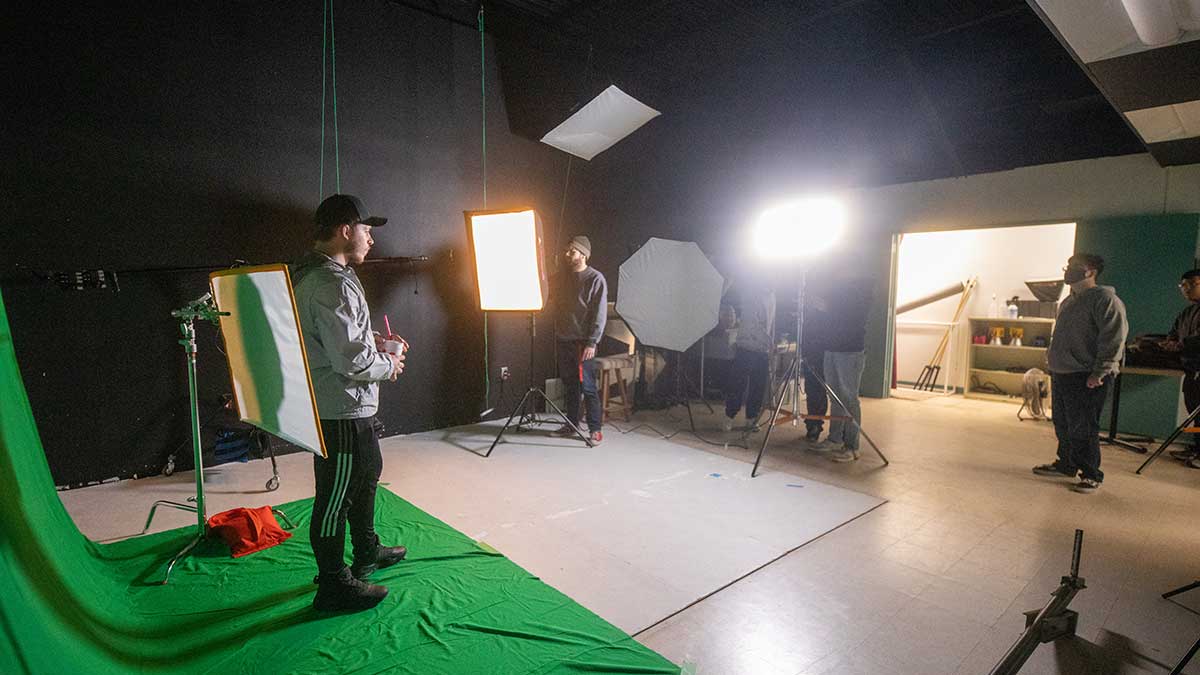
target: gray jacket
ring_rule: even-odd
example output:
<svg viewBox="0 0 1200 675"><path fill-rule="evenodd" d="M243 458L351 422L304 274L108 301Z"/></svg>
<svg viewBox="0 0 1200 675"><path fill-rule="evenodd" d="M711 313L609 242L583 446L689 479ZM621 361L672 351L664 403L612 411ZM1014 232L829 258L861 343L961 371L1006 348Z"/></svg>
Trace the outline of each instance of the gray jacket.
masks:
<svg viewBox="0 0 1200 675"><path fill-rule="evenodd" d="M1072 292L1060 304L1047 357L1049 370L1053 373L1085 373L1098 377L1117 374L1124 355L1124 349L1129 330L1124 305L1111 286L1097 286L1078 293Z"/></svg>
<svg viewBox="0 0 1200 675"><path fill-rule="evenodd" d="M291 268L296 303L319 414L321 419L353 419L371 417L378 410L378 382L390 379L393 368L391 360L376 350L368 307L362 285L353 269L337 262L317 251L311 251Z"/></svg>

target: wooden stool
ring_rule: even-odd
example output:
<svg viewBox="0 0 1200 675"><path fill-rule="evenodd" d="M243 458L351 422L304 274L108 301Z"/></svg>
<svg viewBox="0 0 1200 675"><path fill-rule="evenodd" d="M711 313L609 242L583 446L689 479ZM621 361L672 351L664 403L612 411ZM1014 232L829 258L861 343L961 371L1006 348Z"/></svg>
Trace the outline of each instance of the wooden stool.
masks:
<svg viewBox="0 0 1200 675"><path fill-rule="evenodd" d="M628 395L628 383L623 371L634 367L635 363L633 356L629 355L616 355L605 357L599 357L595 359L600 369L600 378L599 385L603 418L608 419L610 405L616 403L619 411L623 413L624 421L629 421L631 414L631 402ZM610 396L610 390L613 385L618 387L618 396Z"/></svg>

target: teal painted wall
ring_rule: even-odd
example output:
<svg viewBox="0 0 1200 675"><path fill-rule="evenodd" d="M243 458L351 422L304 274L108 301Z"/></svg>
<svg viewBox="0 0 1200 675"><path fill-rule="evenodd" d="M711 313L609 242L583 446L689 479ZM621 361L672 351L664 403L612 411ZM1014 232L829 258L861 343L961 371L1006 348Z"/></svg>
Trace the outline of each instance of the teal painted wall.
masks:
<svg viewBox="0 0 1200 675"><path fill-rule="evenodd" d="M1126 306L1131 335L1168 332L1175 316L1187 306L1176 287L1181 273L1196 266L1197 237L1200 232L1200 214L1130 216L1077 222L1075 251L1093 253L1105 257L1105 270L1098 282L1113 286ZM1123 379L1119 431L1162 438L1170 434L1175 426L1180 392L1177 378L1129 376ZM1102 426L1107 429L1108 409L1106 405Z"/></svg>

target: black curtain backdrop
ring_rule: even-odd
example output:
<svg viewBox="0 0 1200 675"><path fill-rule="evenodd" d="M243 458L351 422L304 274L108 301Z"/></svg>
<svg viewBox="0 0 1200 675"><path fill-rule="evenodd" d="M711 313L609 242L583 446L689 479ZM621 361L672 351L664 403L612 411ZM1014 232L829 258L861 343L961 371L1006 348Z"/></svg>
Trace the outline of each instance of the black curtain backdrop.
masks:
<svg viewBox="0 0 1200 675"><path fill-rule="evenodd" d="M8 69L3 155L3 238L0 273L22 371L56 483L68 485L161 472L166 456L189 438L186 370L177 325L168 312L207 291L204 272L123 275L119 291L69 291L25 280L30 270L131 269L293 261L310 245L312 209L335 188L332 95L327 90L324 187L320 188L322 3L290 2L40 6L8 23ZM407 369L399 383L383 385L380 418L390 436L475 421L483 404L483 331L468 259L462 210L483 207L479 34L466 27L384 1L337 3L336 28L338 143L342 191L360 195L372 211L391 220L376 232L375 256L431 256L427 264L366 266L360 271L377 326L385 314L412 345ZM535 206L543 214L549 237L557 231L568 157L557 151L509 133L490 37L487 52L487 207ZM503 402L495 380L491 404L506 411L524 389L528 360L527 316L491 315L490 350L493 377L502 364L513 369ZM214 327L202 324L199 330L201 417L212 415L231 386ZM537 378L552 376L548 321L541 322ZM577 166L571 194L589 189ZM571 200L566 217L596 200ZM192 464L186 444L180 453L180 469Z"/></svg>

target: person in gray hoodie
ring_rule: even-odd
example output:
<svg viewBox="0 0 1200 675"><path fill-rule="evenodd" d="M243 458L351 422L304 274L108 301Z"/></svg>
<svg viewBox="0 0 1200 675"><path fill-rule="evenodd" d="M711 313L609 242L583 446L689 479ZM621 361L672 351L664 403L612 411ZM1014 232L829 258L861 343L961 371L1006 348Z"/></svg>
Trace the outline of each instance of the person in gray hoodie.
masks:
<svg viewBox="0 0 1200 675"><path fill-rule="evenodd" d="M404 368L405 354L384 352L383 338L373 331L363 287L351 265L361 264L372 246L371 228L383 226L387 219L371 216L357 196L335 194L324 200L316 211L313 249L291 269L294 294L327 456L314 458L315 494L309 534L318 569L315 609L319 611L363 610L377 605L388 593L388 588L365 581L377 569L393 565L405 557L405 546L383 547L374 529L375 494L383 463L374 421L378 406L378 382L395 380ZM343 559L347 521L354 554L353 564L348 568ZM403 341L391 334L387 339Z"/></svg>
<svg viewBox="0 0 1200 675"><path fill-rule="evenodd" d="M1060 304L1047 356L1051 379L1053 420L1057 439L1057 458L1055 462L1034 467L1033 472L1038 475L1075 477L1078 473L1080 480L1070 488L1081 493L1094 493L1103 480L1099 442L1100 414L1112 382L1119 371L1128 331L1125 307L1112 287L1097 285L1097 279L1104 269L1104 259L1097 255L1078 252L1069 258L1064 271L1064 280L1070 287L1070 293Z"/></svg>

